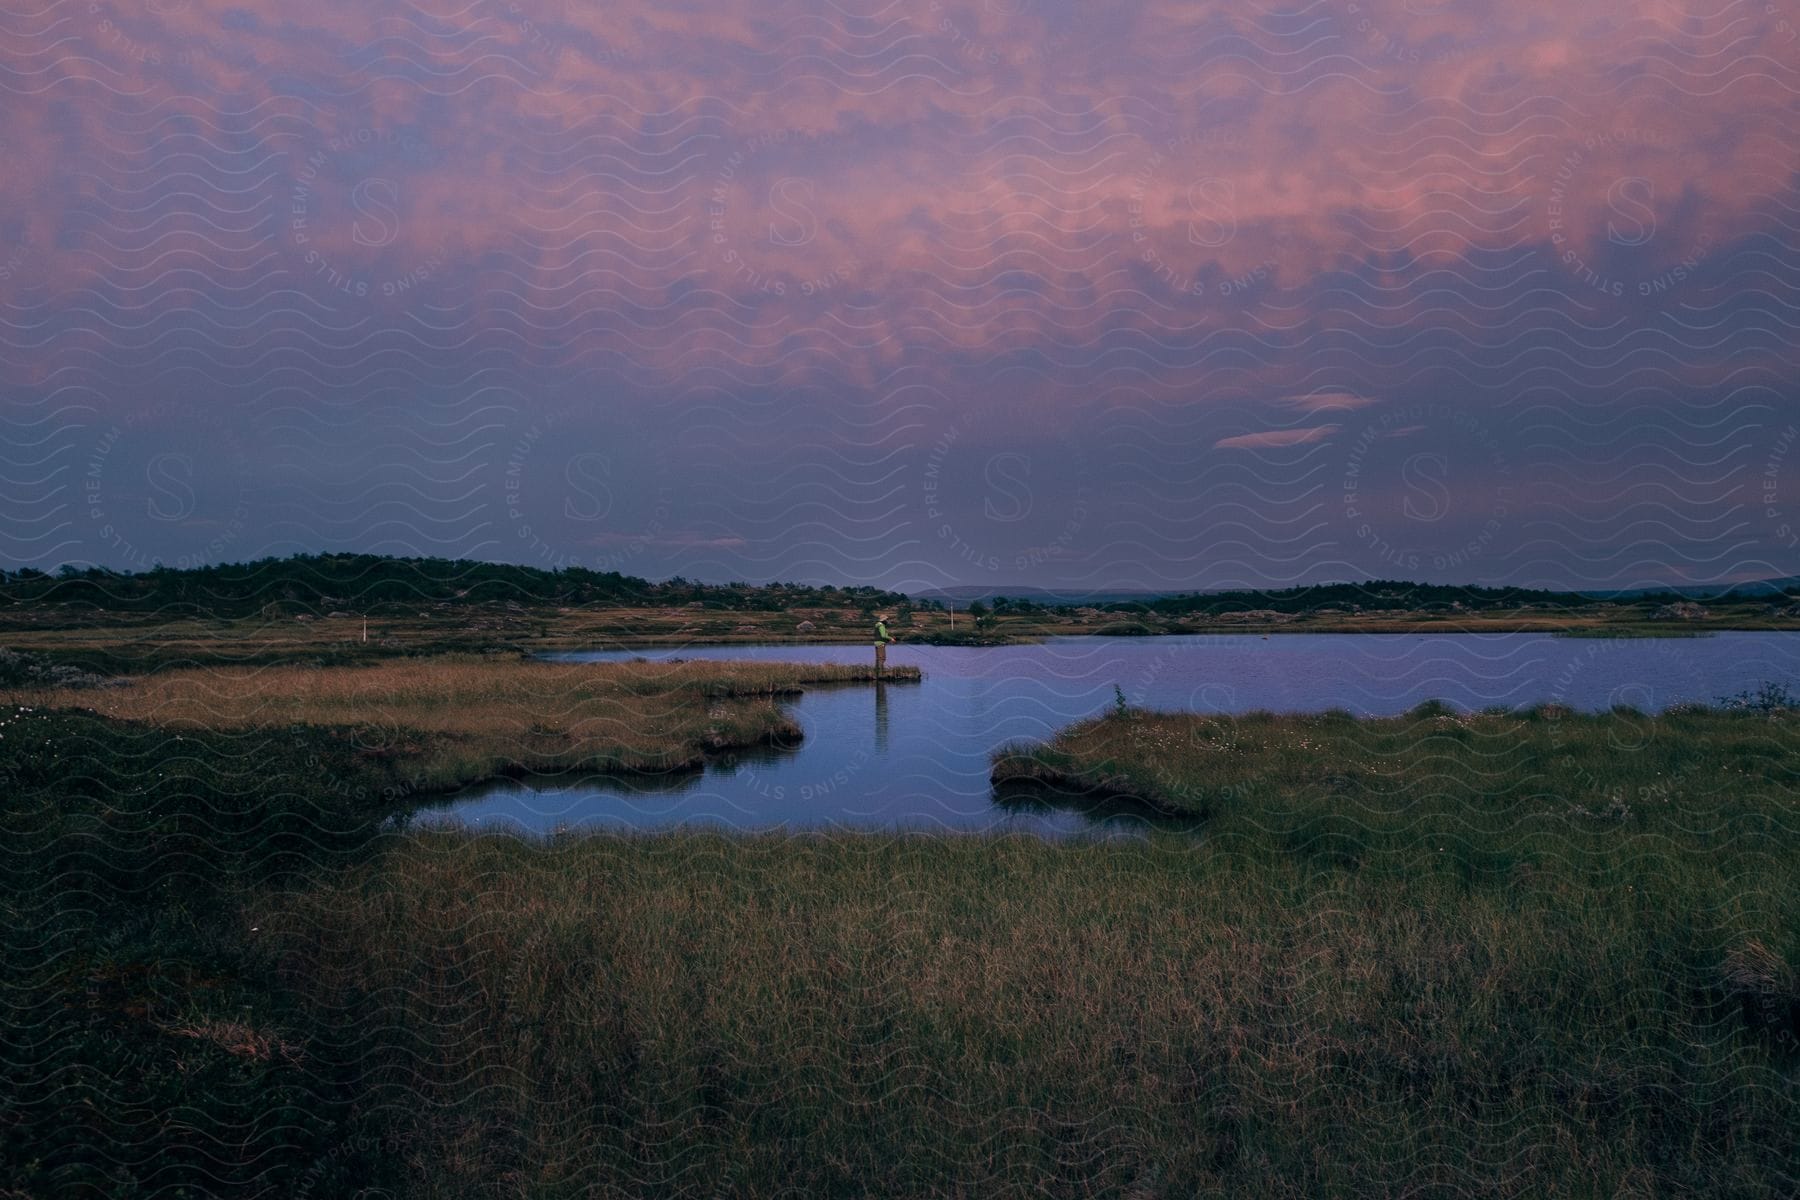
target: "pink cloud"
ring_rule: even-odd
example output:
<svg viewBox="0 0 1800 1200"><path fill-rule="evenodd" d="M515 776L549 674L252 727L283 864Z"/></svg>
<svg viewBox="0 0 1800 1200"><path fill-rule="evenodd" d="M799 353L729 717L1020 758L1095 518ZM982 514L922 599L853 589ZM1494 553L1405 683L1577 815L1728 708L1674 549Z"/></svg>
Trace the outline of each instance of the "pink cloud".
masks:
<svg viewBox="0 0 1800 1200"><path fill-rule="evenodd" d="M368 127L418 138L430 160L338 179L345 204L360 182L395 222L326 224L309 246L370 289L423 272L458 283L437 305L501 296L545 326L675 372L705 361L731 370L790 371L798 354L874 380L917 345L982 357L1037 345L1089 345L1106 333L1402 326L1416 316L1404 300L1421 265L1467 274L1475 254L1539 252L1553 285L1595 302L1667 287L1705 255L1774 218L1768 181L1794 166L1786 130L1792 37L1767 13L1691 17L1680 5L1365 2L1321 5L1298 34L1224 3L1083 6L1067 19L1034 5L775 4L751 17L722 3L581 5L539 0L301 8L196 0L157 8L114 2L23 40L18 68L33 82L9 99L8 163L0 199L39 250L0 289L36 281L67 300L96 285L142 292L184 266L237 287L236 271L325 287L270 225L195 228L184 242L156 242L176 222L223 211L287 219L295 178L321 146ZM130 218L106 247L54 178L61 169ZM1372 273L1397 303L1347 308L1308 291L1318 278ZM106 129L114 92L151 113L154 135L135 140ZM1289 401L1301 413L1368 403L1347 390ZM1641 88L1609 83L1629 63L1650 73ZM158 139L190 128L206 135L195 148Z"/></svg>
<svg viewBox="0 0 1800 1200"><path fill-rule="evenodd" d="M1289 395L1279 398L1278 403L1308 414L1331 410L1356 410L1378 403L1377 398L1359 395L1353 392L1338 390L1325 390L1316 392Z"/></svg>
<svg viewBox="0 0 1800 1200"><path fill-rule="evenodd" d="M1228 437L1214 442L1214 448L1262 449L1277 448L1319 442L1329 437L1339 429L1338 424L1312 427L1264 431Z"/></svg>

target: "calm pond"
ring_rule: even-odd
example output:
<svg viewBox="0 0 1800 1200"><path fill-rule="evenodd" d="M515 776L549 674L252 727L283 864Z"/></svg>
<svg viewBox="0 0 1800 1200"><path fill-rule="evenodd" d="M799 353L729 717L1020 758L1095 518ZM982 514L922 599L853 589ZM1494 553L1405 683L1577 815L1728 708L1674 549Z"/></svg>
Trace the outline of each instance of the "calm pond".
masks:
<svg viewBox="0 0 1800 1200"><path fill-rule="evenodd" d="M1364 715L1395 714L1434 697L1465 710L1553 701L1588 710L1626 704L1648 711L1687 701L1711 702L1772 680L1793 688L1800 679L1800 634L1747 632L1671 639L1587 639L1527 634L1435 635L1297 634L1122 638L1070 637L1032 645L974 648L897 645L889 662L920 666L923 683L815 687L788 705L807 735L798 751L749 753L713 764L702 774L635 782L584 776L505 781L469 790L425 819L449 817L469 825L546 832L565 827L647 830L690 824L736 829L851 827L896 830L1027 832L1049 837L1142 832L1144 814L1074 805L996 804L988 783L989 753L1009 740L1041 738L1115 704L1115 685L1134 706L1213 712L1342 708ZM558 661L729 659L822 662L867 662L871 649L844 645L768 645L560 654Z"/></svg>

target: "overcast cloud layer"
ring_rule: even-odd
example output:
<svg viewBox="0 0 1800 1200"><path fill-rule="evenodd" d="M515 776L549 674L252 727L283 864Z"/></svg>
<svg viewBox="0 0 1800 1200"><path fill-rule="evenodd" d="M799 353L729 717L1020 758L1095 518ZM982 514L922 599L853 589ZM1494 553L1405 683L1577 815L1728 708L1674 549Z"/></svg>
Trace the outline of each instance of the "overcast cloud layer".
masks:
<svg viewBox="0 0 1800 1200"><path fill-rule="evenodd" d="M325 549L435 554L715 579L1176 588L1382 577L1566 586L1720 581L1800 573L1800 189L1800 4L1397 0L1264 4L894 0L766 4L468 0L270 5L202 0L0 0L0 508L0 558L15 566L92 562L133 569Z"/></svg>

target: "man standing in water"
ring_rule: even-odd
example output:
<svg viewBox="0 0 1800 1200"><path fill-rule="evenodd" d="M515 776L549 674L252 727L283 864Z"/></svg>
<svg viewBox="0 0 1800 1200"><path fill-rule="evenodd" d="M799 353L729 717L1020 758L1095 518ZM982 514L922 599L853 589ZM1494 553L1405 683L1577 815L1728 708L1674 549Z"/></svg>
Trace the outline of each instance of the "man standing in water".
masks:
<svg viewBox="0 0 1800 1200"><path fill-rule="evenodd" d="M885 615L879 615L876 623L874 644L875 652L875 663L878 676L885 671L887 645L892 640L889 634Z"/></svg>

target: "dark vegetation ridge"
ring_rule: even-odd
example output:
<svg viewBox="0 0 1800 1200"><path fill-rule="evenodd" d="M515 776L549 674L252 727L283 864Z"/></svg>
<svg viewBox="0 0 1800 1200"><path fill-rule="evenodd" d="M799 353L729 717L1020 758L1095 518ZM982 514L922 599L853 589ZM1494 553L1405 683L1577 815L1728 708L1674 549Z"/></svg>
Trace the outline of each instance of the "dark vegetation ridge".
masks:
<svg viewBox="0 0 1800 1200"><path fill-rule="evenodd" d="M273 606L276 611L307 611L347 604L364 609L434 602L547 604L652 607L692 604L745 611L777 611L796 606L847 605L897 605L907 600L903 595L870 587L841 588L776 582L764 585L699 583L679 577L660 582L614 572L574 567L553 571L526 566L452 559L330 553L179 569L160 566L140 573L67 566L52 574L33 569L0 572L0 604L61 603L124 611L185 612L210 615L251 615Z"/></svg>
<svg viewBox="0 0 1800 1200"><path fill-rule="evenodd" d="M864 586L844 587L783 582L709 584L677 577L664 581L578 567L550 570L506 563L349 553L325 553L184 568L158 567L135 573L100 567L65 566L52 574L32 568L0 572L0 604L67 604L112 610L229 616L354 606L363 611L422 603L497 603L648 607L694 605L749 613L829 606L942 609L942 600ZM1198 616L1264 611L1284 614L1421 611L1481 613L1527 609L1584 610L1619 605L1651 608L1692 602L1694 597L1684 589L1645 590L1617 596L1521 587L1488 587L1373 580L1265 589L1244 589L1120 598L1085 606L1048 592L989 596L979 606L1005 613L1090 607L1114 613ZM1740 595L1727 591L1711 600L1781 606L1800 602L1800 580L1783 580Z"/></svg>
<svg viewBox="0 0 1800 1200"><path fill-rule="evenodd" d="M1371 580L1366 582L1305 585L1281 589L1188 593L1112 603L1101 607L1118 612L1150 612L1165 615L1205 615L1262 610L1286 613L1377 611L1454 611L1477 612L1510 611L1535 607L1549 609L1587 609L1619 603L1652 607L1692 602L1692 597L1674 589L1634 592L1616 599L1591 593L1516 587L1485 587L1418 583L1401 580ZM1800 584L1790 584L1784 592L1771 591L1744 598L1767 604L1800 602Z"/></svg>

